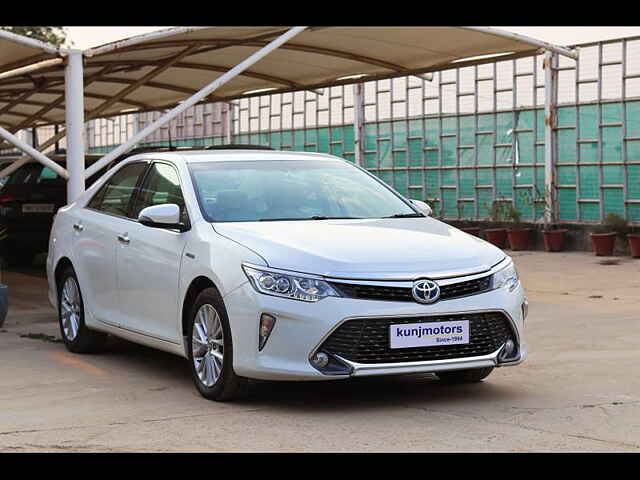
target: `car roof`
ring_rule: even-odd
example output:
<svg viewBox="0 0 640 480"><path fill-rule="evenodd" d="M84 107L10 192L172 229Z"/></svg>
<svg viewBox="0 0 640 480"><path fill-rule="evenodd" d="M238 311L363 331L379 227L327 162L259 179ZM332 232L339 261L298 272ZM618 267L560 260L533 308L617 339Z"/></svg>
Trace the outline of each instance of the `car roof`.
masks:
<svg viewBox="0 0 640 480"><path fill-rule="evenodd" d="M140 159L146 159L150 158L159 160L163 159L177 161L181 160L189 164L213 162L216 161L244 161L267 160L296 160L300 161L309 160L344 160L338 157L323 153L290 151L239 149L217 149L215 150L197 150L161 152L156 152L150 151L129 157L127 160Z"/></svg>

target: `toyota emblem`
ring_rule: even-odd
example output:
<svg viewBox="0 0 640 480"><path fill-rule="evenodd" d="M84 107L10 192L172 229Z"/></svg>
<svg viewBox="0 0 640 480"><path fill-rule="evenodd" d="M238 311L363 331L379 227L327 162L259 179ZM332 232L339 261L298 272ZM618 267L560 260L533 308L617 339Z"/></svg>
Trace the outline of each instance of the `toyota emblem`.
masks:
<svg viewBox="0 0 640 480"><path fill-rule="evenodd" d="M422 279L424 280L418 280L414 282L412 290L412 296L418 303L429 304L436 302L440 296L440 289L439 285L435 282L431 280Z"/></svg>

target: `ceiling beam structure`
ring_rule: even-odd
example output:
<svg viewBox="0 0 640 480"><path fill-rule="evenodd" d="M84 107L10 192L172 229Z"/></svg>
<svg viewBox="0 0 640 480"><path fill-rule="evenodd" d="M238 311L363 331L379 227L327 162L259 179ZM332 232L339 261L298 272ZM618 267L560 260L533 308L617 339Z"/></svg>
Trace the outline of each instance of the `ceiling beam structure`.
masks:
<svg viewBox="0 0 640 480"><path fill-rule="evenodd" d="M81 51L59 48L0 30L0 46L14 44L19 46L2 50L5 62L0 68L0 123L8 128L0 130L0 136L13 145L17 144L14 133L24 128L66 122L66 127L42 144L38 150L43 151L66 135L69 176L68 200L73 201L84 189L84 182L77 175L90 176L191 106L214 101L227 101L273 94L306 91L322 94L325 88L414 75L429 82L434 72L538 55L543 51L576 59L578 50L558 46L512 33L484 27L378 27L279 27L183 27L163 30ZM85 120L112 117L131 110L138 112L169 110L124 143L85 170L82 128ZM28 153L0 173L3 177L32 158ZM272 61L255 64L275 50L279 50ZM212 74L218 78L203 86L203 74ZM85 106L84 97L101 102L90 109ZM36 154L36 160L44 162L44 157ZM124 111L122 106L133 107ZM235 77L243 80L231 82Z"/></svg>

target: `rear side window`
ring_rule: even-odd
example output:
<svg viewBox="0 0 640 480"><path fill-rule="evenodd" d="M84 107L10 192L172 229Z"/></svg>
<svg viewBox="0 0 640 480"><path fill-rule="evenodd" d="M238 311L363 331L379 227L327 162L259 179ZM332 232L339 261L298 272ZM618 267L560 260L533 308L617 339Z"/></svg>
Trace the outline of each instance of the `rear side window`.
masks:
<svg viewBox="0 0 640 480"><path fill-rule="evenodd" d="M167 164L159 163L155 163L151 168L147 177L142 187L132 210L132 217L137 218L141 209L151 206L170 203L176 204L180 207L181 215L184 221L186 211L178 174L174 167Z"/></svg>
<svg viewBox="0 0 640 480"><path fill-rule="evenodd" d="M29 163L24 165L11 174L10 175L7 184L26 184L31 183L34 179L38 177L42 169L42 165L38 163Z"/></svg>
<svg viewBox="0 0 640 480"><path fill-rule="evenodd" d="M65 180L61 177L54 171L47 167L41 168L41 170L35 182L40 185L65 185Z"/></svg>
<svg viewBox="0 0 640 480"><path fill-rule="evenodd" d="M145 171L147 163L134 163L124 167L114 174L101 188L94 196L87 206L91 208L102 212L124 217L126 217L129 204L140 175Z"/></svg>

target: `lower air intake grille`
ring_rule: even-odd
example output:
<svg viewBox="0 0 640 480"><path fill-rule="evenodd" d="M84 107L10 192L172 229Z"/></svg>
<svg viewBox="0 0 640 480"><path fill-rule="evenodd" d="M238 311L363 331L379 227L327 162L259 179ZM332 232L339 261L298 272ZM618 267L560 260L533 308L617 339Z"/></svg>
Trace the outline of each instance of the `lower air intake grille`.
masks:
<svg viewBox="0 0 640 480"><path fill-rule="evenodd" d="M460 314L406 318L372 318L348 320L335 330L320 347L321 351L334 354L351 361L366 364L442 360L487 355L496 351L509 339L517 341L509 321L504 314L497 312ZM470 330L469 344L423 347L399 349L389 349L389 326L393 324L404 324L430 322L459 321L468 319Z"/></svg>

